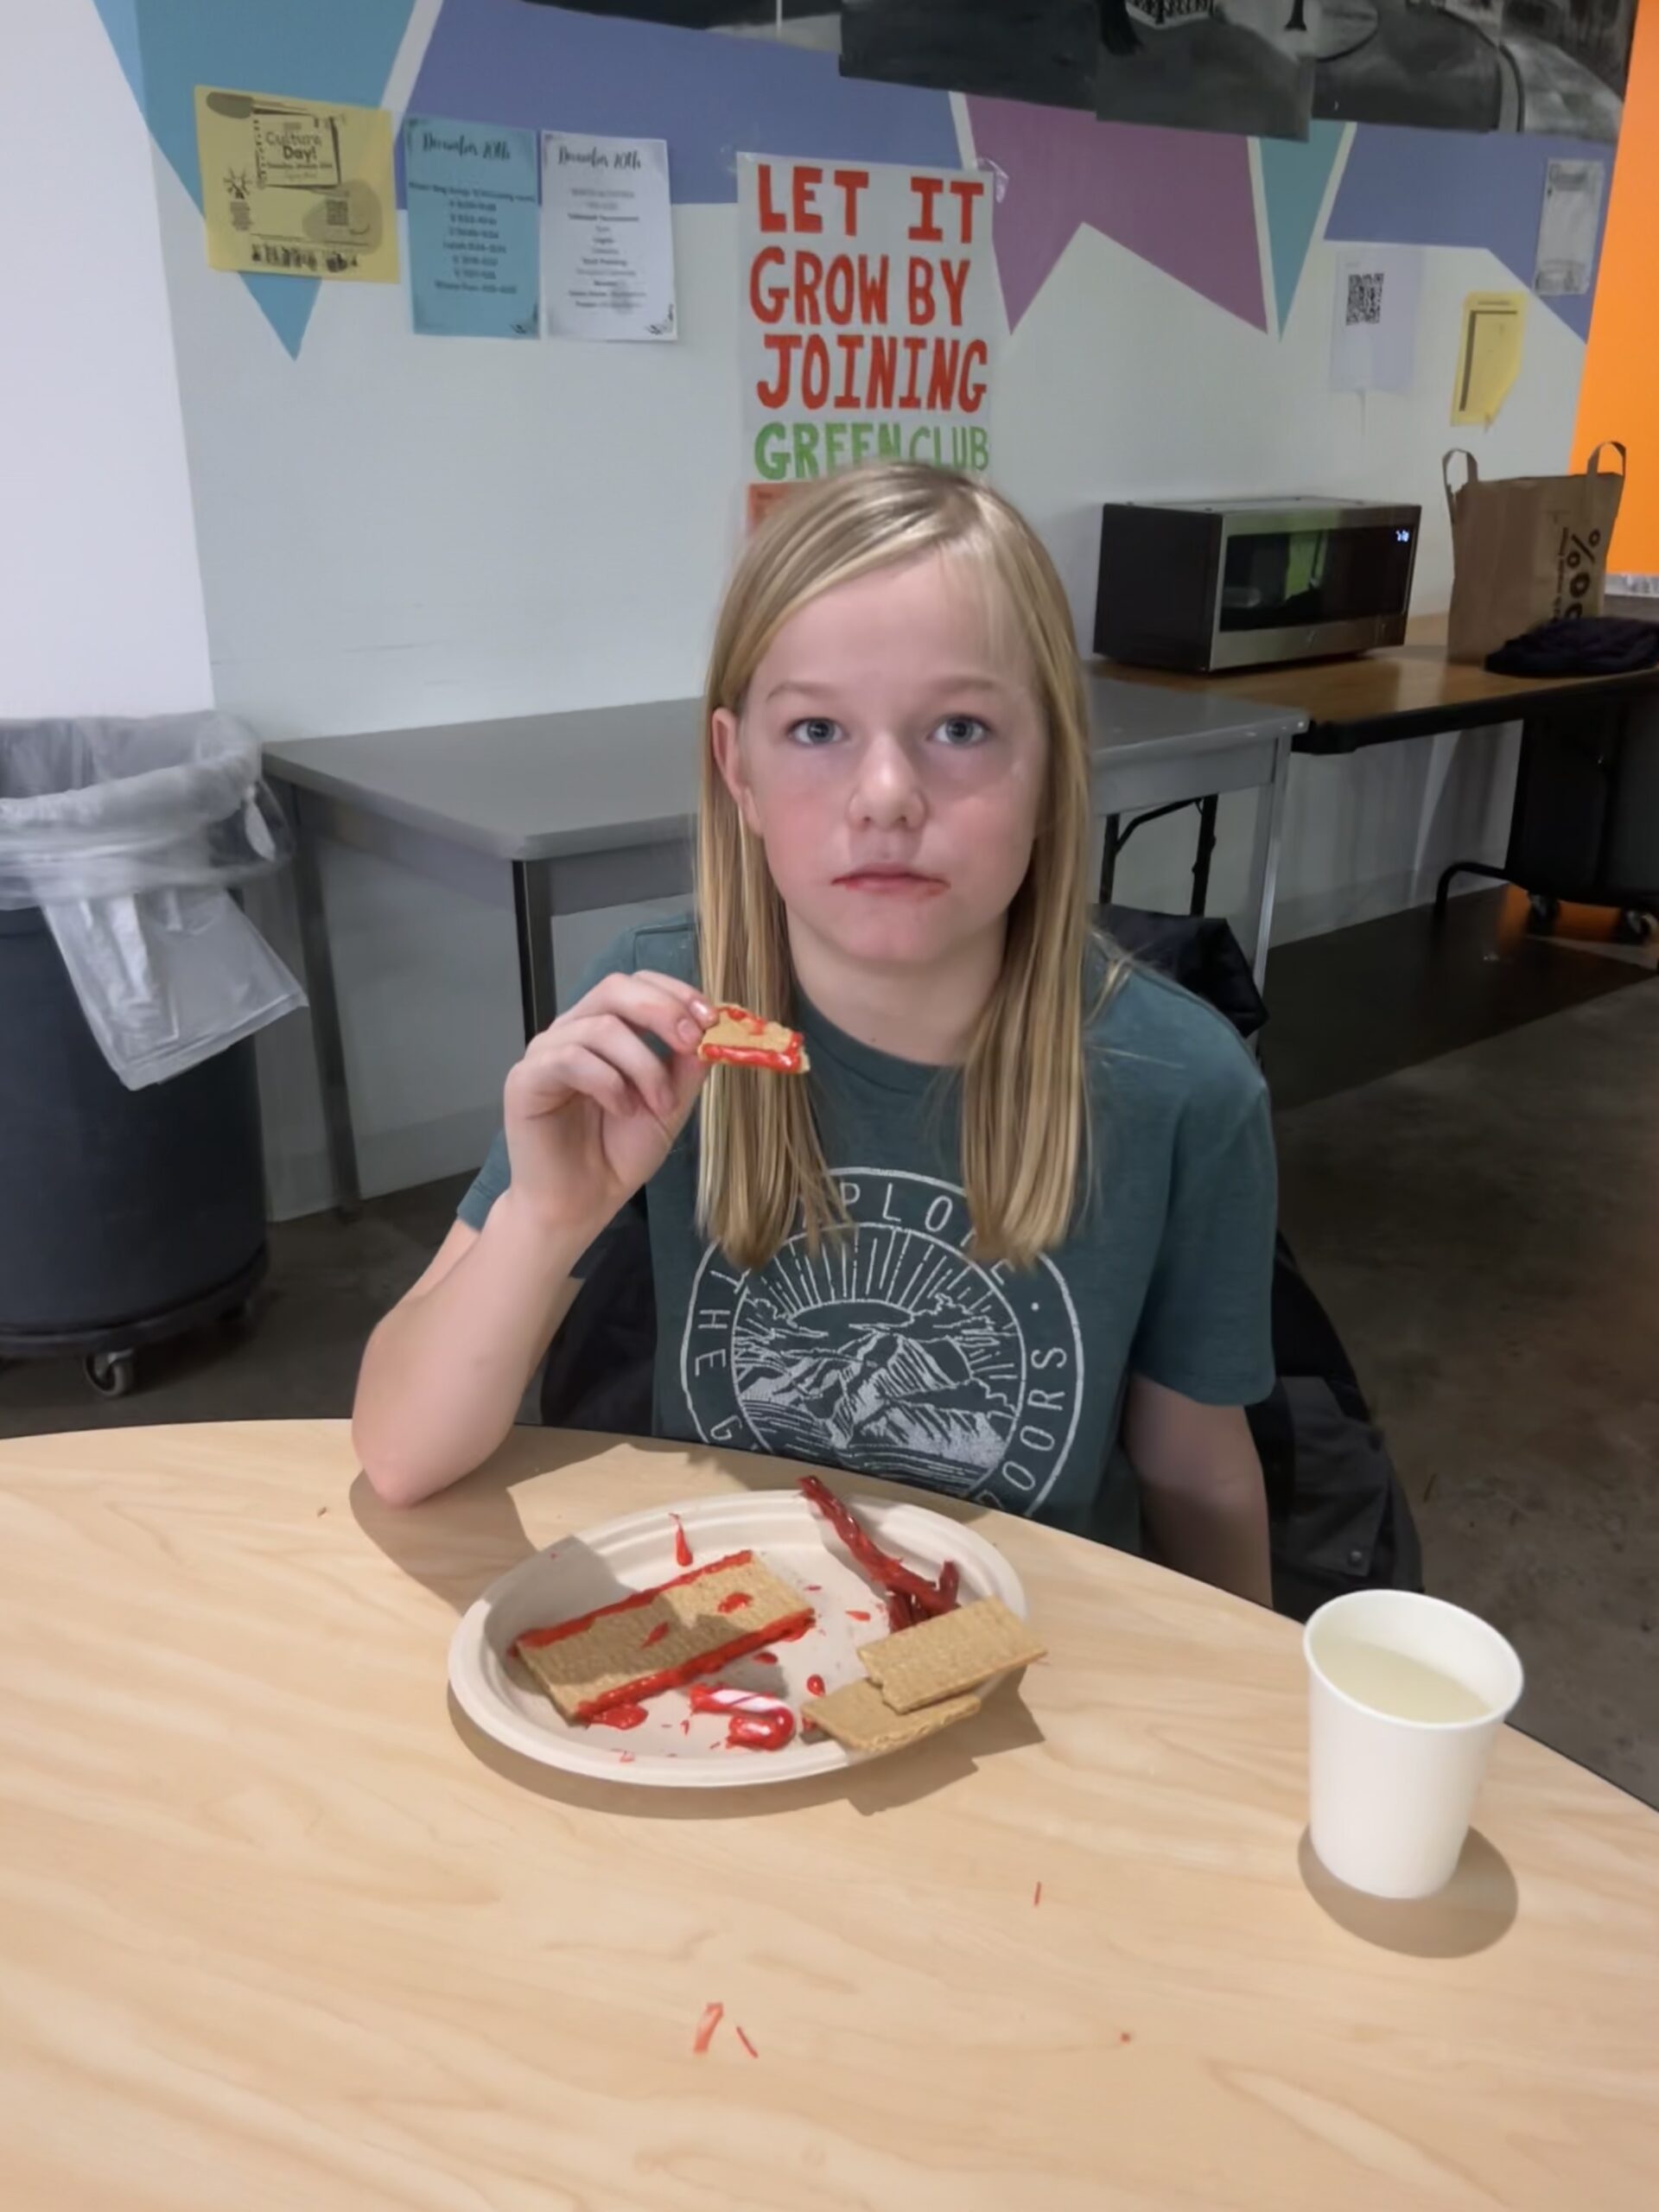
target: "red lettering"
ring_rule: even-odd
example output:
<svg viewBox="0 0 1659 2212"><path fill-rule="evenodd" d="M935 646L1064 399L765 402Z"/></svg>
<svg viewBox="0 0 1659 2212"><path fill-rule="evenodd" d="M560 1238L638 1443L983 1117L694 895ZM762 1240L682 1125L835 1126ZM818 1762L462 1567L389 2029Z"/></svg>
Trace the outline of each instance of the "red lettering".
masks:
<svg viewBox="0 0 1659 2212"><path fill-rule="evenodd" d="M828 319L836 325L844 327L852 321L855 292L853 264L849 256L844 253L836 256L830 263L825 274L824 301Z"/></svg>
<svg viewBox="0 0 1659 2212"><path fill-rule="evenodd" d="M799 334L767 334L762 342L777 364L777 378L771 385L760 381L756 386L756 397L762 407L778 409L788 404L791 387L793 356L803 342Z"/></svg>
<svg viewBox="0 0 1659 2212"><path fill-rule="evenodd" d="M871 410L891 407L894 403L896 383L898 339L893 336L872 334L869 340L870 354L868 404Z"/></svg>
<svg viewBox="0 0 1659 2212"><path fill-rule="evenodd" d="M762 249L755 257L751 270L750 290L751 309L757 320L771 325L780 321L785 311L787 296L786 285L777 285L763 290L761 282L763 273L769 264L782 265L785 259L784 249L775 245Z"/></svg>
<svg viewBox="0 0 1659 2212"><path fill-rule="evenodd" d="M927 340L919 336L906 336L902 340L908 363L908 371L905 391L897 403L901 410L919 409L921 403L918 384L921 358L927 346Z"/></svg>
<svg viewBox="0 0 1659 2212"><path fill-rule="evenodd" d="M933 264L925 257L911 257L908 266L908 319L913 325L927 325L934 320Z"/></svg>
<svg viewBox="0 0 1659 2212"><path fill-rule="evenodd" d="M936 178L912 175L910 187L920 203L919 221L910 227L907 235L913 241L941 242L944 235L937 222L936 204L943 186L942 181Z"/></svg>
<svg viewBox="0 0 1659 2212"><path fill-rule="evenodd" d="M819 289L823 277L823 264L819 257L810 250L801 249L796 252L794 296L796 320L802 324L817 325L822 319L819 308Z"/></svg>
<svg viewBox="0 0 1659 2212"><path fill-rule="evenodd" d="M784 211L775 206L772 198L772 170L771 163L761 162L758 168L759 228L764 232L779 232L788 228L787 218Z"/></svg>
<svg viewBox="0 0 1659 2212"><path fill-rule="evenodd" d="M861 402L855 379L865 340L862 334L842 334L836 341L842 353L844 372L841 389L834 401L837 410L853 410L859 408Z"/></svg>
<svg viewBox="0 0 1659 2212"><path fill-rule="evenodd" d="M865 256L860 256L857 270L859 320L868 324L884 322L887 316L889 261L886 255L881 256L873 270L868 266Z"/></svg>
<svg viewBox="0 0 1659 2212"><path fill-rule="evenodd" d="M842 191L843 197L843 220L849 238L856 237L858 227L858 195L870 182L870 175L868 169L837 168L832 174L832 181Z"/></svg>
<svg viewBox="0 0 1659 2212"><path fill-rule="evenodd" d="M817 208L817 190L824 173L821 166L796 164L792 173L792 215L795 230L804 234L817 234L823 231L823 219Z"/></svg>
<svg viewBox="0 0 1659 2212"><path fill-rule="evenodd" d="M934 341L932 365L928 387L926 405L930 411L949 412L953 409L961 340L938 339Z"/></svg>
<svg viewBox="0 0 1659 2212"><path fill-rule="evenodd" d="M963 354L959 404L963 411L971 414L976 412L983 403L986 392L986 384L982 375L970 385L969 371L976 366L982 372L987 370L988 357L987 342L982 340L976 340L969 342Z"/></svg>
<svg viewBox="0 0 1659 2212"><path fill-rule="evenodd" d="M953 327L960 327L963 322L965 291L970 264L966 259L955 263L942 258L938 271L950 302L949 320Z"/></svg>
<svg viewBox="0 0 1659 2212"><path fill-rule="evenodd" d="M822 409L828 400L831 378L831 365L828 344L823 336L815 334L805 340L802 360L801 380L802 398L807 410L816 411Z"/></svg>
<svg viewBox="0 0 1659 2212"><path fill-rule="evenodd" d="M974 212L985 189L983 181L976 179L951 179L948 188L958 202L960 243L967 245L973 243Z"/></svg>

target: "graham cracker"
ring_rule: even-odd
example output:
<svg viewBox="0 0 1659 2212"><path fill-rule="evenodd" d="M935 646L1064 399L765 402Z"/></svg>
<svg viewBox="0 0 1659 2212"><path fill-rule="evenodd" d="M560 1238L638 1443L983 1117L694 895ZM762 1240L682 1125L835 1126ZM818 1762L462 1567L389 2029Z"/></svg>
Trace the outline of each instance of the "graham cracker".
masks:
<svg viewBox="0 0 1659 2212"><path fill-rule="evenodd" d="M906 1714L983 1685L1004 1673L1046 1656L1046 1649L1026 1624L999 1599L987 1597L861 1647L860 1656L883 1702L895 1713Z"/></svg>
<svg viewBox="0 0 1659 2212"><path fill-rule="evenodd" d="M639 1701L801 1630L816 1617L809 1600L764 1566L751 1552L742 1550L560 1624L525 1631L516 1639L513 1649L569 1721L591 1721L618 1704Z"/></svg>
<svg viewBox="0 0 1659 2212"><path fill-rule="evenodd" d="M759 1017L737 1006L723 1005L717 1007L715 1020L704 1032L698 1047L699 1057L707 1062L766 1068L782 1073L804 1073L811 1065L800 1033L782 1024Z"/></svg>
<svg viewBox="0 0 1659 2212"><path fill-rule="evenodd" d="M854 1682L803 1705L803 1716L851 1751L884 1753L914 1744L980 1711L980 1700L971 1695L956 1697L909 1714L895 1713L883 1700L878 1691L868 1682Z"/></svg>

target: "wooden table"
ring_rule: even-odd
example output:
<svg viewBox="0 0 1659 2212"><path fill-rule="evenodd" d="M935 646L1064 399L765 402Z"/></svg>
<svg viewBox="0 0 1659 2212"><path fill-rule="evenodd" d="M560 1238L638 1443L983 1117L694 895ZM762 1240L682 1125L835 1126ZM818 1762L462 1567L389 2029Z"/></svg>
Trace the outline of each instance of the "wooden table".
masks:
<svg viewBox="0 0 1659 2212"><path fill-rule="evenodd" d="M1274 704L1307 717L1307 728L1294 741L1297 752L1325 755L1444 731L1510 722L1562 702L1659 687L1659 667L1614 677L1519 677L1489 673L1481 664L1449 662L1445 655L1446 619L1442 613L1411 620L1404 645L1350 658L1205 675L1183 675L1096 660L1092 666L1113 677L1179 693ZM1643 619L1652 619L1649 601L1638 609ZM1631 602L1607 609L1624 613Z"/></svg>
<svg viewBox="0 0 1659 2212"><path fill-rule="evenodd" d="M344 1425L298 1423L94 1433L1 1444L0 2202L18 2212L1419 2212L1651 2207L1659 2162L1659 1816L1522 1737L1505 1732L1464 1868L1439 1903L1371 1906L1332 1888L1302 1844L1304 1688L1294 1628L1145 1564L1014 1520L980 1522L1020 1571L1052 1658L954 1737L852 1777L719 1798L575 1784L494 1749L446 1705L445 1649L458 1608L532 1546L618 1510L791 1474L779 1463L524 1431L481 1477L410 1514L382 1510L359 1479ZM711 1999L728 2009L712 2050L692 2056L693 2026Z"/></svg>

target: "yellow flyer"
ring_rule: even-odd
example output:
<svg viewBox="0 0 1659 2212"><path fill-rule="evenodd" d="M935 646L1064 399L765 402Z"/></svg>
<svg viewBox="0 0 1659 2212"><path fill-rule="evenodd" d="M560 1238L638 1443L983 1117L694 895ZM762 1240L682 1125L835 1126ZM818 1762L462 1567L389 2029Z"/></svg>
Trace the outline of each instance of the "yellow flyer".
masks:
<svg viewBox="0 0 1659 2212"><path fill-rule="evenodd" d="M398 276L391 119L387 111L199 86L195 92L199 152L208 261L217 270L394 283Z"/></svg>

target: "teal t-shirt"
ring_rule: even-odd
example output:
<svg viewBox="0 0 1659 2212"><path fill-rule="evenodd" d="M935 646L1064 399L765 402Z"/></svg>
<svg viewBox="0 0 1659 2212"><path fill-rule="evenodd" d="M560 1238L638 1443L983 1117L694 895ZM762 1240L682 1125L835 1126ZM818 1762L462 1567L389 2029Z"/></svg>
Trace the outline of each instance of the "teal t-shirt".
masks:
<svg viewBox="0 0 1659 2212"><path fill-rule="evenodd" d="M1095 1145L1093 1181L1071 1236L1027 1272L974 1260L959 1166L957 1078L867 1047L800 1005L820 1141L854 1225L810 1254L796 1237L762 1269L742 1269L703 1240L695 1226L697 1116L645 1188L658 1330L653 1415L659 1436L791 1457L939 1490L1138 1550L1138 1488L1117 1442L1125 1389L1134 1373L1207 1405L1248 1405L1271 1389L1270 1285L1276 1210L1275 1172L1265 1084L1253 1060L1223 1016L1155 973L1135 969L1090 1026L1086 1039ZM629 931L594 973L646 969L696 979L694 928L682 918ZM509 1178L500 1137L458 1211L478 1228Z"/></svg>

